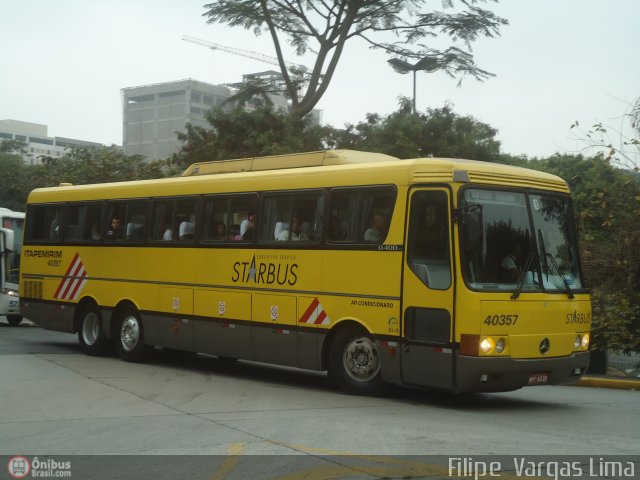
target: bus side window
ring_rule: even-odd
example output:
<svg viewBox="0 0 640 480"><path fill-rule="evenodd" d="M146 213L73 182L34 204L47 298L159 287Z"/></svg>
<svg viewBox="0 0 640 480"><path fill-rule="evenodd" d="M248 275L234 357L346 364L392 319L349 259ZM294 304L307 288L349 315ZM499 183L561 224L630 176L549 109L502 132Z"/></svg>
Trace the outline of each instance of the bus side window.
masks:
<svg viewBox="0 0 640 480"><path fill-rule="evenodd" d="M324 195L319 192L298 192L287 194L277 194L265 196L262 213L262 232L261 241L266 242L316 242L320 241L324 220Z"/></svg>
<svg viewBox="0 0 640 480"><path fill-rule="evenodd" d="M32 205L28 206L27 225L25 240L39 242L56 243L60 241L62 237L62 232L63 206L59 204L53 204L49 205Z"/></svg>
<svg viewBox="0 0 640 480"><path fill-rule="evenodd" d="M441 191L421 191L413 194L411 201L407 260L410 268L430 289L448 289L451 283L451 273L449 255L449 244L448 201L446 193Z"/></svg>
<svg viewBox="0 0 640 480"><path fill-rule="evenodd" d="M126 231L125 236L126 240L139 242L144 241L146 233L147 215L147 202L143 201L133 201L128 204L126 222Z"/></svg>
<svg viewBox="0 0 640 480"><path fill-rule="evenodd" d="M175 201L171 200L161 200L159 201L154 201L152 209L152 230L151 239L155 241L170 241L174 239L175 228L173 224L173 218Z"/></svg>
<svg viewBox="0 0 640 480"><path fill-rule="evenodd" d="M187 241L191 242L195 239L197 228L196 218L197 198L184 198L176 201L176 222L178 225L178 239L182 241Z"/></svg>
<svg viewBox="0 0 640 480"><path fill-rule="evenodd" d="M329 210L330 214L329 221L328 242L333 243L371 243L375 244L383 242L387 235L396 194L394 189L389 187L375 188L340 188L332 190L330 195Z"/></svg>

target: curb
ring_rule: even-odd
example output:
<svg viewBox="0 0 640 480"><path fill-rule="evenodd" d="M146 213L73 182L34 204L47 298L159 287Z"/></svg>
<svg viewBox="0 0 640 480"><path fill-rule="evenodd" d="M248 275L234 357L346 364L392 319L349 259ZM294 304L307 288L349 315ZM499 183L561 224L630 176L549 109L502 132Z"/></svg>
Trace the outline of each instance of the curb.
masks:
<svg viewBox="0 0 640 480"><path fill-rule="evenodd" d="M593 376L583 376L578 382L573 385L584 387L607 388L615 389L634 390L640 391L640 380L623 378L624 377L617 378L613 377Z"/></svg>

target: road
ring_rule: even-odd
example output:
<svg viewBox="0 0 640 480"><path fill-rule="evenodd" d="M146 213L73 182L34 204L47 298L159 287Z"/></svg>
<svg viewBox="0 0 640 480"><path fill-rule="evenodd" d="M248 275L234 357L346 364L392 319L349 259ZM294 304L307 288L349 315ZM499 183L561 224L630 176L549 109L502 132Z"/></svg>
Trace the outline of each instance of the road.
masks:
<svg viewBox="0 0 640 480"><path fill-rule="evenodd" d="M330 389L323 374L240 361L232 363L207 356L175 356L158 350L151 364L130 364L113 357L88 357L81 353L74 335L50 332L28 324L13 328L0 323L0 453L6 455L130 455L259 455L304 456L314 460L325 455L358 454L388 458L399 455L638 455L640 443L640 392L576 387L531 387L509 393L460 396L398 388L382 398L349 396Z"/></svg>

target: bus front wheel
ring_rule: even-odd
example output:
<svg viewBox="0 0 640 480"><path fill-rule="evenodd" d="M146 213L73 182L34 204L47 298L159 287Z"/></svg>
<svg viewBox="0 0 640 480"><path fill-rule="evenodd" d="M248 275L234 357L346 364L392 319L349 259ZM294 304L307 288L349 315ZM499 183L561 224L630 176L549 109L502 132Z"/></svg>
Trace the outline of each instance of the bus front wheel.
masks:
<svg viewBox="0 0 640 480"><path fill-rule="evenodd" d="M381 357L374 339L361 328L347 328L337 333L330 344L329 355L329 375L339 388L347 393L359 395L379 395L385 391L386 383L382 380L381 369Z"/></svg>
<svg viewBox="0 0 640 480"><path fill-rule="evenodd" d="M104 335L102 321L100 311L97 305L93 303L86 303L82 308L80 316L80 327L78 333L78 339L81 347L85 354L96 356L102 356L108 354L112 345L110 340Z"/></svg>
<svg viewBox="0 0 640 480"><path fill-rule="evenodd" d="M150 355L153 347L145 344L144 339L143 325L139 313L130 307L123 311L118 324L118 330L116 340L116 344L118 353L121 358L128 362L140 363L146 361Z"/></svg>
<svg viewBox="0 0 640 480"><path fill-rule="evenodd" d="M7 315L7 321L10 326L15 326L19 325L22 321L22 316L20 315Z"/></svg>

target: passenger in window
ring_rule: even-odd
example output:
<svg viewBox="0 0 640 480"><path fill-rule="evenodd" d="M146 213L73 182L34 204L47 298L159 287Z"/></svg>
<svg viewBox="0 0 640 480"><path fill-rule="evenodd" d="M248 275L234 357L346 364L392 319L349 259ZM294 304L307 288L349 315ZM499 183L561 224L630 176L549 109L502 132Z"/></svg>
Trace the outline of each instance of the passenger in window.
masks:
<svg viewBox="0 0 640 480"><path fill-rule="evenodd" d="M510 281L519 282L521 275L520 263L522 255L522 250L518 242L516 242L510 246L509 252L506 256L502 258L500 265L506 281Z"/></svg>
<svg viewBox="0 0 640 480"><path fill-rule="evenodd" d="M291 226L290 230L287 228L281 231L276 240L283 241L298 241L302 240L307 242L309 239L308 235L301 230L301 223L298 216L294 215L292 218Z"/></svg>
<svg viewBox="0 0 640 480"><path fill-rule="evenodd" d="M434 205L426 205L424 213L424 221L420 223L420 229L418 238L416 244L416 251L422 255L433 258L448 258L447 245L447 235L445 222L439 214L438 207Z"/></svg>
<svg viewBox="0 0 640 480"><path fill-rule="evenodd" d="M52 221L50 225L49 235L49 239L54 240L58 240L60 239L61 227L60 222L57 215L56 216Z"/></svg>
<svg viewBox="0 0 640 480"><path fill-rule="evenodd" d="M342 229L338 218L335 214L330 217L329 230L329 239L335 241L340 241L345 240L346 236Z"/></svg>
<svg viewBox="0 0 640 480"><path fill-rule="evenodd" d="M214 233L213 240L220 241L224 241L228 239L226 225L221 221L216 224Z"/></svg>
<svg viewBox="0 0 640 480"><path fill-rule="evenodd" d="M110 227L107 232L106 236L107 240L123 240L123 231L121 219L119 216L114 215L111 220Z"/></svg>
<svg viewBox="0 0 640 480"><path fill-rule="evenodd" d="M364 240L370 242L381 242L384 236L384 233L386 229L386 220L384 215L380 214L374 214L371 219L370 226L365 232L364 236Z"/></svg>
<svg viewBox="0 0 640 480"><path fill-rule="evenodd" d="M162 222L161 224L160 231L163 232L162 236L162 240L165 241L169 241L173 240L172 220L170 216L167 216Z"/></svg>
<svg viewBox="0 0 640 480"><path fill-rule="evenodd" d="M95 241L100 240L101 236L99 229L99 222L95 221L91 224L90 239Z"/></svg>
<svg viewBox="0 0 640 480"><path fill-rule="evenodd" d="M240 235L242 240L249 241L253 240L255 232L255 224L256 216L253 214L249 214L248 218L241 223L240 230Z"/></svg>
<svg viewBox="0 0 640 480"><path fill-rule="evenodd" d="M191 240L195 237L196 229L196 216L192 213L189 217L189 221L180 223L180 227L178 227L178 237L181 240Z"/></svg>

